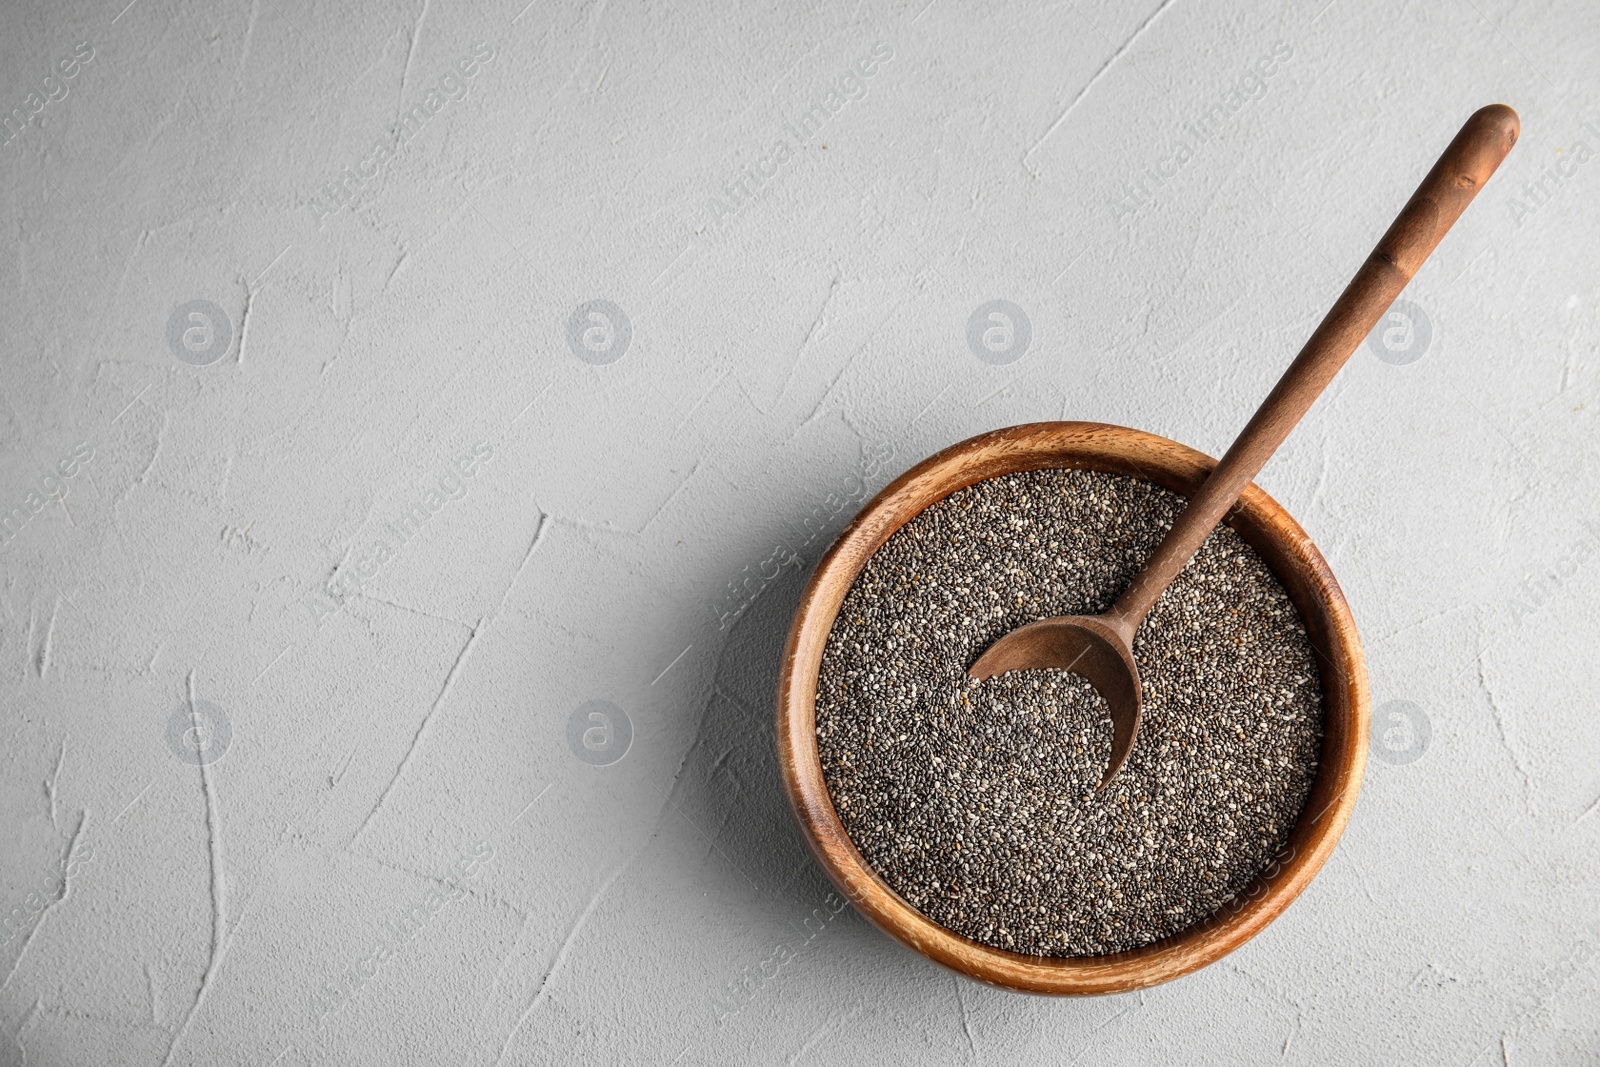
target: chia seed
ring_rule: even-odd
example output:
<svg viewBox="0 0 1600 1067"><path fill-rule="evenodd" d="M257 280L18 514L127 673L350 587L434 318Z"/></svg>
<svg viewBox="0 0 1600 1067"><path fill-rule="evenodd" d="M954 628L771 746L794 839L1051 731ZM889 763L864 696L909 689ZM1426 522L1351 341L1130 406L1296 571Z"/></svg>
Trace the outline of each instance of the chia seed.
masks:
<svg viewBox="0 0 1600 1067"><path fill-rule="evenodd" d="M1137 573L1186 502L1183 497L1133 477L1054 468L999 476L954 493L911 519L873 556L846 595L826 644L818 681L817 732L822 768L835 809L860 853L889 886L927 918L980 943L1033 956L1093 956L1131 949L1172 935L1225 907L1283 850L1315 778L1323 732L1320 684L1310 640L1288 596L1259 556L1233 530L1220 525L1154 606L1134 641L1144 698L1142 725L1129 762L1105 791L1095 792L1110 754L1111 726L1104 700L1082 676L1051 670L1016 672L973 684L964 671L993 640L1035 618L1105 612Z"/></svg>

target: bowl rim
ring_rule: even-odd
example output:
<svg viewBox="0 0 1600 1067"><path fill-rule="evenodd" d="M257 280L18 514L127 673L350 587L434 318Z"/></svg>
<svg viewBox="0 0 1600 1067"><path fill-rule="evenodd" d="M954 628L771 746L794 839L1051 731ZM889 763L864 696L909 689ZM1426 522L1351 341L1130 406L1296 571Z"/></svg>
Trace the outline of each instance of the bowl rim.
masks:
<svg viewBox="0 0 1600 1067"><path fill-rule="evenodd" d="M900 943L943 966L996 987L1049 995L1095 995L1131 991L1173 980L1214 962L1251 939L1287 908L1326 862L1350 818L1364 774L1370 724L1370 701L1363 652L1351 612L1331 570L1308 536L1283 507L1252 482L1225 520L1260 554L1294 601L1316 653L1323 698L1324 736L1317 777L1284 851L1230 903L1206 920L1138 949L1097 957L1034 957L987 946L948 930L915 910L877 875L855 847L834 810L824 779L815 734L815 694L822 652L845 594L872 554L909 519L951 493L995 475L1052 467L1070 467L1128 474L1190 497L1217 463L1209 456L1155 434L1098 422L1037 422L990 431L952 445L910 468L867 502L821 558L806 585L785 643L777 692L775 734L784 789L806 843L834 885L867 919Z"/></svg>

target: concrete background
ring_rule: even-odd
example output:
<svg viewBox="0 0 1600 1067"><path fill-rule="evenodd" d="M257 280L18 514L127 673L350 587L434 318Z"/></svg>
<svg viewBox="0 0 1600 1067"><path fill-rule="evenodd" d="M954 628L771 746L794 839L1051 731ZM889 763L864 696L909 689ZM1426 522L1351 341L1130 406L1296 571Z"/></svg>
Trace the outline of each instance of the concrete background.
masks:
<svg viewBox="0 0 1600 1067"><path fill-rule="evenodd" d="M4 743L0 750L0 1063L17 1064L1069 1063L1593 1063L1600 1059L1600 742L1592 690L1600 585L1596 226L1600 9L1585 3L1159 2L750 4L17 0L0 17L3 203L0 509L13 523L0 550ZM955 980L840 909L797 838L777 786L770 725L777 650L807 570L868 493L929 452L985 429L1059 416L1130 424L1220 453L1466 115L1493 100L1519 108L1525 132L1513 155L1260 480L1313 534L1345 586L1367 644L1378 725L1366 787L1340 850L1302 898L1258 940L1198 975L1136 995L1070 1003L1015 996Z"/></svg>

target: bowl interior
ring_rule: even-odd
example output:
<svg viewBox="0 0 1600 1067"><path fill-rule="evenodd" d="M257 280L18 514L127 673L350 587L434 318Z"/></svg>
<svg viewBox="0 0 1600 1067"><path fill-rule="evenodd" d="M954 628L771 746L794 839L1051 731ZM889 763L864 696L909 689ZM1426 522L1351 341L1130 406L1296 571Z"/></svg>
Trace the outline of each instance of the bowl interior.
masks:
<svg viewBox="0 0 1600 1067"><path fill-rule="evenodd" d="M1006 473L1052 467L1079 468L1128 475L1190 497L1216 464L1211 458L1161 437L1103 423L1054 422L1023 425L974 437L945 450L910 469L866 505L824 556L806 587L785 647L777 700L777 740L785 788L805 839L830 878L871 922L913 950L970 977L1009 989L1048 994L1112 994L1168 981L1213 962L1258 933L1300 893L1331 853L1355 803L1365 765L1369 704L1363 657L1353 619L1332 573L1305 533L1277 503L1252 484L1225 520L1266 562L1295 604L1315 650L1323 695L1324 737L1319 769L1304 809L1282 854L1240 895L1211 918L1142 948L1100 957L1032 957L990 947L953 933L917 912L876 875L856 849L834 810L824 782L815 736L815 693L822 652L844 595L873 554L899 527L933 503L980 480Z"/></svg>

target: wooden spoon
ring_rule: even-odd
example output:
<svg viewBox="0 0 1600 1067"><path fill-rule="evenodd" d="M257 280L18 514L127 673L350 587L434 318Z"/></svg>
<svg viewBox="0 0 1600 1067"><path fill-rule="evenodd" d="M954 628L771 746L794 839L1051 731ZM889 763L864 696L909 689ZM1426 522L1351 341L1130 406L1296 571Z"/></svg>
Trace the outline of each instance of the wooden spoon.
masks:
<svg viewBox="0 0 1600 1067"><path fill-rule="evenodd" d="M1135 634L1149 610L1389 307L1512 148L1521 127L1515 110L1497 103L1480 109L1467 120L1259 409L1173 525L1148 562L1108 612L1094 616L1062 616L1038 620L1011 631L987 649L969 669L969 678L981 680L1013 670L1053 668L1071 671L1087 678L1107 701L1114 729L1110 762L1099 788L1104 788L1123 767L1131 751L1142 715L1141 685L1132 647Z"/></svg>

